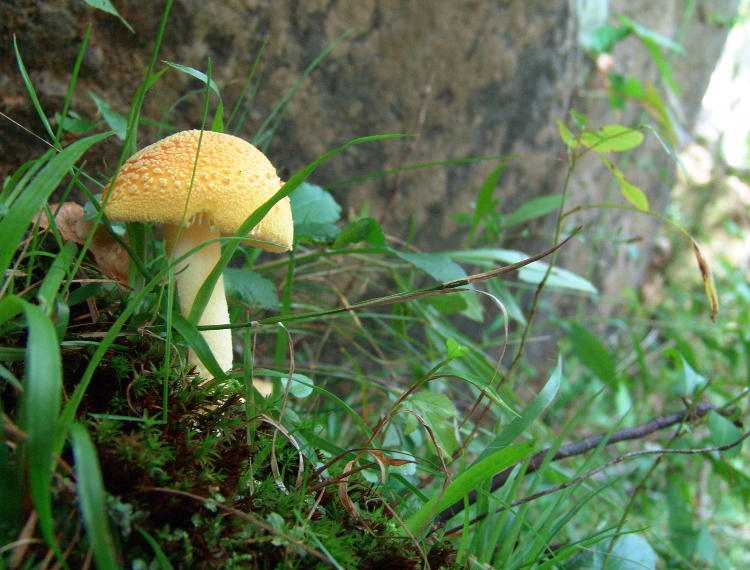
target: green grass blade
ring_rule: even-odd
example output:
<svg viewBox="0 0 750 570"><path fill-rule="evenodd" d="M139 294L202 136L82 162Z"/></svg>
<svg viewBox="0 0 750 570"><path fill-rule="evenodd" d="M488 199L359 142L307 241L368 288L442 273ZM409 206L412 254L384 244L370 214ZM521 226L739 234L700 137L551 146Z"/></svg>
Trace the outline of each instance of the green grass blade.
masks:
<svg viewBox="0 0 750 570"><path fill-rule="evenodd" d="M29 485L32 502L37 513L41 532L50 547L59 553L54 533L50 490L53 462L53 455L61 397L62 371L57 335L50 319L42 309L13 296L7 296L0 303L0 322L6 317L23 312L28 328L24 390L22 399L20 425L27 437L25 444Z"/></svg>
<svg viewBox="0 0 750 570"><path fill-rule="evenodd" d="M54 140L55 134L43 109L37 95L27 71L18 48L16 37L13 35L13 46L18 67L30 98L40 120L51 139Z"/></svg>
<svg viewBox="0 0 750 570"><path fill-rule="evenodd" d="M86 530L93 552L96 565L99 570L116 569L120 567L107 515L106 498L102 477L96 450L86 429L82 424L74 423L70 429L71 441L74 455L78 497Z"/></svg>
<svg viewBox="0 0 750 570"><path fill-rule="evenodd" d="M173 566L171 564L155 538L139 526L134 527L145 539L154 551L155 558L162 570L173 570Z"/></svg>
<svg viewBox="0 0 750 570"><path fill-rule="evenodd" d="M48 315L52 312L55 306L55 301L62 282L71 266L74 257L78 249L75 243L70 241L65 243L61 249L57 254L52 264L47 272L37 295L41 307Z"/></svg>
<svg viewBox="0 0 750 570"><path fill-rule="evenodd" d="M442 494L434 497L420 507L418 511L409 517L404 523L411 534L419 534L424 527L435 515L462 498L476 488L480 483L489 479L496 473L523 459L530 454L533 446L529 441L504 448L492 454L481 461L477 462L451 482Z"/></svg>
<svg viewBox="0 0 750 570"><path fill-rule="evenodd" d="M129 23L124 19L113 5L110 0L85 0L86 4L94 8L102 11L116 17L131 33L135 33L135 31Z"/></svg>
<svg viewBox="0 0 750 570"><path fill-rule="evenodd" d="M502 449L520 437L532 422L540 416L556 396L560 387L562 376L562 360L558 356L558 362L549 379L543 388L520 414L510 422L502 431L484 450L475 461L475 464L488 456L495 450Z"/></svg>
<svg viewBox="0 0 750 570"><path fill-rule="evenodd" d="M12 246L0 248L0 275L5 275L16 249L11 245L20 243L33 217L41 208L50 195L57 187L60 182L87 149L110 136L109 132L92 136L76 141L61 151L57 156L53 157L29 184L10 207L6 216L0 220L0 233L3 237L3 243Z"/></svg>
<svg viewBox="0 0 750 570"><path fill-rule="evenodd" d="M226 380L227 376L225 371L221 369L215 357L203 336L194 324L193 324L180 314L176 313L172 315L172 325L180 334L214 378L221 380Z"/></svg>

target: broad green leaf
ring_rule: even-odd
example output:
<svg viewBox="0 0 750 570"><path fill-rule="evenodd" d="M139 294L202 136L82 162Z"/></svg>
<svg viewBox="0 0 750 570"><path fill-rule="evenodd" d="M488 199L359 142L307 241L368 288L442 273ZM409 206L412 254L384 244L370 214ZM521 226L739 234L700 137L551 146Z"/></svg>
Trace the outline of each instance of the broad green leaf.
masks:
<svg viewBox="0 0 750 570"><path fill-rule="evenodd" d="M554 122L556 122L561 140L569 147L574 149L578 147L579 143L577 139L563 122L558 119Z"/></svg>
<svg viewBox="0 0 750 570"><path fill-rule="evenodd" d="M638 187L627 181L625 178L620 179L621 190L625 199L639 209L646 212L649 211L650 207L646 194Z"/></svg>
<svg viewBox="0 0 750 570"><path fill-rule="evenodd" d="M292 381L289 390L290 394L298 398L306 398L314 391L315 385L312 379L304 374L294 373L291 376ZM281 379L282 385L285 389L289 376L288 372L267 369L257 369L253 372L258 376L268 376Z"/></svg>
<svg viewBox="0 0 750 570"><path fill-rule="evenodd" d="M402 404L405 408L410 409L419 415L432 432L438 445L446 455L450 455L456 450L457 444L455 430L452 419L457 415L455 407L449 398L443 394L428 390L421 390L414 393Z"/></svg>
<svg viewBox="0 0 750 570"><path fill-rule="evenodd" d="M628 181L622 171L603 156L599 155L605 165L619 182L624 197L632 204L641 210L645 211L649 211L649 202L644 192L639 188Z"/></svg>
<svg viewBox="0 0 750 570"><path fill-rule="evenodd" d="M616 375L616 371L614 359L606 347L598 337L588 329L578 323L573 322L566 326L575 354L582 363L605 384L610 385L614 382Z"/></svg>
<svg viewBox="0 0 750 570"><path fill-rule="evenodd" d="M545 195L534 198L523 204L508 217L504 224L506 227L510 227L521 224L536 218L542 217L558 210L562 207L563 198L562 194L554 194L552 195Z"/></svg>
<svg viewBox="0 0 750 570"><path fill-rule="evenodd" d="M622 14L619 17L620 21L631 29L642 39L647 39L655 44L681 55L685 55L686 51L684 47L677 42L646 27L636 22L630 18Z"/></svg>
<svg viewBox="0 0 750 570"><path fill-rule="evenodd" d="M609 53L617 43L629 35L631 31L627 26L621 26L603 25L595 31L590 44L584 47L588 48L596 54L603 53Z"/></svg>
<svg viewBox="0 0 750 570"><path fill-rule="evenodd" d="M708 526L701 526L696 542L696 553L699 559L709 564L707 567L717 567L717 563L720 563L719 553Z"/></svg>
<svg viewBox="0 0 750 570"><path fill-rule="evenodd" d="M0 276L5 276L11 260L15 253L15 249L12 244L19 244L22 240L34 215L40 210L47 199L56 188L64 177L87 149L111 135L111 133L104 133L78 140L62 150L58 155L52 157L49 161L10 206L7 214L0 221L0 233L4 247L0 248Z"/></svg>
<svg viewBox="0 0 750 570"><path fill-rule="evenodd" d="M62 128L66 131L79 136L87 133L95 128L96 124L95 122L82 119L82 118L75 113L71 111L67 117L61 119L61 115L58 113L55 114L55 118L58 123L62 121Z"/></svg>
<svg viewBox="0 0 750 570"><path fill-rule="evenodd" d="M338 248L342 248L356 243L365 242L376 247L381 247L385 246L385 236L383 230L376 220L372 218L366 217L354 221L342 229L336 238L333 247Z"/></svg>
<svg viewBox="0 0 750 570"><path fill-rule="evenodd" d="M475 207L474 217L476 221L487 214L492 212L495 208L497 201L493 199L493 195L501 179L506 166L505 161L502 161L490 174L485 180L479 190L477 196Z"/></svg>
<svg viewBox="0 0 750 570"><path fill-rule="evenodd" d="M314 241L329 242L337 237L339 230L334 224L340 219L341 207L327 190L307 182L302 182L290 195L292 211L297 239L308 237Z"/></svg>
<svg viewBox="0 0 750 570"><path fill-rule="evenodd" d="M126 28L132 33L134 33L134 30L128 22L123 18L112 4L110 0L84 0L88 5L94 8L105 12L117 17Z"/></svg>
<svg viewBox="0 0 750 570"><path fill-rule="evenodd" d="M97 569L116 569L121 567L119 563L107 515L106 496L99 463L96 450L86 429L81 424L75 423L71 426L70 434L75 461L76 483L76 489L87 535L92 548Z"/></svg>
<svg viewBox="0 0 750 570"><path fill-rule="evenodd" d="M253 305L257 304L261 309L268 310L278 310L279 306L279 300L277 290L277 286L270 280L264 277L258 273L249 269L231 268L226 268L223 273L226 292L228 297L235 297L239 299L247 305Z"/></svg>
<svg viewBox="0 0 750 570"><path fill-rule="evenodd" d="M466 277L467 275L463 268L452 260L448 254L444 253L420 253L391 250L394 254L415 266L440 282L447 282L460 279Z"/></svg>
<svg viewBox="0 0 750 570"><path fill-rule="evenodd" d="M691 396L704 387L708 382L706 378L697 372L695 370L684 356L674 348L670 348L664 351L664 355L672 358L678 364L679 368L678 384L675 386L677 393L681 396Z"/></svg>
<svg viewBox="0 0 750 570"><path fill-rule="evenodd" d="M472 250L456 251L449 252L450 257L461 261L486 265L488 263L495 263L511 264L519 262L530 257L524 253L515 250L499 249L476 249ZM577 290L592 294L597 294L597 289L591 282L567 270L554 266L547 282L548 286ZM521 280L528 283L537 284L543 279L549 265L541 261L536 261L522 268L518 275Z"/></svg>
<svg viewBox="0 0 750 570"><path fill-rule="evenodd" d="M717 446L721 446L728 445L736 441L745 433L731 421L712 410L709 414L708 421L712 442ZM725 457L729 458L738 457L743 444L738 445L723 452Z"/></svg>
<svg viewBox="0 0 750 570"><path fill-rule="evenodd" d="M485 448L475 461L475 463L484 459L497 450L505 448L521 436L524 432L547 408L552 402L558 393L563 376L562 365L562 360L558 355L558 361L546 384L521 413L514 418Z"/></svg>
<svg viewBox="0 0 750 570"><path fill-rule="evenodd" d="M124 140L127 132L127 117L113 110L107 101L98 96L93 92L89 90L89 95L94 101L99 111L107 124L119 139Z"/></svg>
<svg viewBox="0 0 750 570"><path fill-rule="evenodd" d="M688 482L681 472L668 473L665 478L666 486L666 505L668 510L669 538L675 549L686 559L691 559L693 555L697 533L693 523L697 520L694 516L692 503L693 493L688 486Z"/></svg>
<svg viewBox="0 0 750 570"><path fill-rule="evenodd" d="M592 131L588 130L581 133L580 139L583 144L598 152L620 152L632 149L640 145L644 141L644 136L640 131L620 125L607 125L602 127L597 131Z"/></svg>
<svg viewBox="0 0 750 570"><path fill-rule="evenodd" d="M433 497L419 508L415 513L406 519L405 524L411 534L419 535L424 527L441 511L467 495L483 482L488 480L496 473L522 460L530 454L533 448L532 442L525 442L520 444L510 446L495 452L481 461L476 463L460 474L451 482L442 494Z"/></svg>
<svg viewBox="0 0 750 570"><path fill-rule="evenodd" d="M467 304L465 295L457 294L446 294L444 295L430 296L423 299L422 301L433 306L442 313L449 315L458 313L465 310L467 308Z"/></svg>
<svg viewBox="0 0 750 570"><path fill-rule="evenodd" d="M626 534L617 538L606 567L611 570L655 570L657 563L657 556L650 544L642 535L636 534Z"/></svg>
<svg viewBox="0 0 750 570"><path fill-rule="evenodd" d="M446 358L451 359L459 358L464 356L470 352L469 348L459 343L453 338L450 337L446 339L446 349L447 347Z"/></svg>

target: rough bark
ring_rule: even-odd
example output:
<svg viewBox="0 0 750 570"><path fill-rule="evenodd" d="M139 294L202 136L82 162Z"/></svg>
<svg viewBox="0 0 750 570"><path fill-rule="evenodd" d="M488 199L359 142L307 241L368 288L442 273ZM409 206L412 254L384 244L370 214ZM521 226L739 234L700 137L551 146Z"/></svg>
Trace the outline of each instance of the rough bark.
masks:
<svg viewBox="0 0 750 570"><path fill-rule="evenodd" d="M389 232L404 237L411 223L420 231L417 243L428 250L459 247L465 230L451 215L468 211L481 182L497 163L486 162L436 167L336 186L351 177L423 162L513 154L496 195L500 210L507 213L534 196L560 191L566 167L554 120L565 119L571 106L590 117L593 124L616 122L635 125L646 117L635 105L614 117L605 99L589 96L598 83L597 73L576 40L582 7L608 3L587 1L491 0L365 0L354 2L335 0L228 0L224 2L175 1L160 58L205 70L208 56L212 57L214 78L222 87L227 109L233 105L265 39L269 42L260 62L260 87L239 134L250 139L264 118L320 52L347 31L347 35L303 82L266 149L283 174L292 172L333 147L352 138L379 133L419 133L419 137L357 146L328 162L315 174L314 182L334 186L335 195L355 212L367 204L376 217L384 216ZM0 109L36 133L44 133L25 94L12 51L13 33L47 115L60 109L77 50L87 24L94 26L72 107L86 118L96 112L87 90L95 92L123 114L147 64L161 13L161 6L144 0L115 3L136 31L132 35L116 18L91 9L79 0L17 1L0 6ZM685 15L689 2L610 1L610 15L622 13L685 46L687 53L672 60L673 71L682 88L679 104L681 123L688 134L727 30L710 22L712 14L732 15L738 0L700 0L694 13ZM593 278L605 295L616 295L624 284L636 285L646 264L656 221L646 216L607 211L581 215L575 220L590 222L589 239L601 244L593 259L590 242L570 249L563 263ZM170 70L147 101L146 115L153 120L166 120L180 128L198 127L202 105L199 82ZM652 137L628 158L628 176L648 193L653 207L660 212L667 205L672 164ZM620 200L609 173L593 160L583 162L572 184L572 204ZM3 118L0 122L0 167L4 176L45 146ZM618 45L614 55L617 72L658 83L660 72L636 39L630 38ZM119 145L114 139L89 158L90 165L103 180L110 173ZM530 250L547 244L551 219L526 236L512 236L514 245ZM140 143L147 144L156 133L145 127ZM195 89L195 93L172 108L174 102Z"/></svg>

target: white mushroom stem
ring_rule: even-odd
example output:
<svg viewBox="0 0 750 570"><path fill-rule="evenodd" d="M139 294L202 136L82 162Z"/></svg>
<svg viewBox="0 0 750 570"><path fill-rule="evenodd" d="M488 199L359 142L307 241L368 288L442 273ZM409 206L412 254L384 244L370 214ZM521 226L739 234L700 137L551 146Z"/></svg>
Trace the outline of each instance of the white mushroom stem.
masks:
<svg viewBox="0 0 750 570"><path fill-rule="evenodd" d="M188 317L196 296L205 280L220 258L221 252L220 245L217 241L206 245L175 266L175 280L182 314ZM168 253L174 259L180 258L196 247L212 239L220 237L219 233L212 231L208 224L194 223L189 226L179 226L165 223L164 229ZM198 320L197 325L220 325L230 323L224 287L223 277L219 276L203 313ZM201 330L203 336L222 370L227 371L232 368L233 356L231 329ZM193 350L189 350L188 362L196 367L198 374L205 379L213 377L202 364Z"/></svg>

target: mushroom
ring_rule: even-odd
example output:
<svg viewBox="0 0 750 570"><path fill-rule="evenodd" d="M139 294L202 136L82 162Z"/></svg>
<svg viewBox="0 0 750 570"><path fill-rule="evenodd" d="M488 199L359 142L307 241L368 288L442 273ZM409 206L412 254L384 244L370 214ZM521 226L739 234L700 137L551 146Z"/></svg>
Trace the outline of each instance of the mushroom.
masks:
<svg viewBox="0 0 750 570"><path fill-rule="evenodd" d="M233 235L247 218L283 186L275 169L265 155L249 143L235 136L211 131L189 130L176 133L138 151L122 165L114 180L104 191L105 214L114 221L163 222L168 255L179 259L192 249L222 235ZM189 314L198 291L219 259L221 251L217 240L205 245L175 266L175 278L182 315ZM291 249L293 238L293 224L289 199L285 197L276 203L267 214L246 236L250 243L268 251L279 252ZM233 353L230 329L202 330L203 336L223 371L232 369ZM197 325L217 325L229 323L223 280L220 276ZM191 349L187 358L201 377L212 377Z"/></svg>

